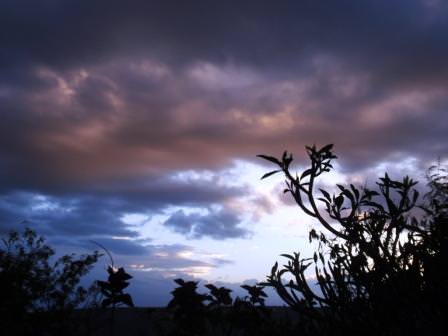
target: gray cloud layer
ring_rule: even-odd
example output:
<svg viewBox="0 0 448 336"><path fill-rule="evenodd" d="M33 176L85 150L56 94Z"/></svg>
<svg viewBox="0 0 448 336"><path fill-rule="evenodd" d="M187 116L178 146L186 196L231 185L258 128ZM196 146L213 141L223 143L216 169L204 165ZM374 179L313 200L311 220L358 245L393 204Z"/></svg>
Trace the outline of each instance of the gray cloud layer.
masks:
<svg viewBox="0 0 448 336"><path fill-rule="evenodd" d="M240 220L233 212L227 210L211 211L205 215L196 213L190 214L185 214L183 210L179 210L172 214L164 223L164 225L171 228L175 231L189 236L195 238L205 236L209 236L216 239L221 239L243 237L248 235L248 231L242 228L238 227Z"/></svg>
<svg viewBox="0 0 448 336"><path fill-rule="evenodd" d="M362 1L206 1L185 2L179 1L47 1L5 0L0 5L0 225L2 231L28 219L45 233L59 237L126 236L137 238L139 233L118 219L125 213L159 213L170 206L192 206L206 209L246 195L251 191L203 180L176 180L171 176L185 170L198 169L219 170L237 158L252 160L259 153L275 154L287 149L302 153L303 144L334 142L345 171L356 172L383 161L414 157L422 163L447 153L448 65L448 3L436 0ZM217 239L244 237L249 233L241 224L240 214L224 206L224 210L206 215L175 213L165 222L165 226L193 238L207 236ZM117 251L123 254L147 250L142 243L122 243ZM40 201L34 197L45 197L46 207Z"/></svg>

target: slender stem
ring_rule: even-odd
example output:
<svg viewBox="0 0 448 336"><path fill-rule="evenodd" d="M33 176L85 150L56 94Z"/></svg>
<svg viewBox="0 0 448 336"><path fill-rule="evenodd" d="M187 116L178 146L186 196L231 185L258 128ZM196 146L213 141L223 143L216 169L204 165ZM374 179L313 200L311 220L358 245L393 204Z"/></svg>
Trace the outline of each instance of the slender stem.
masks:
<svg viewBox="0 0 448 336"><path fill-rule="evenodd" d="M312 173L310 176L309 184L309 188L307 192L308 199L316 217L324 227L338 237L343 239L348 240L349 237L341 232L338 231L331 226L321 215L315 203L314 196L313 197L314 176ZM312 163L312 170L314 167L314 163Z"/></svg>

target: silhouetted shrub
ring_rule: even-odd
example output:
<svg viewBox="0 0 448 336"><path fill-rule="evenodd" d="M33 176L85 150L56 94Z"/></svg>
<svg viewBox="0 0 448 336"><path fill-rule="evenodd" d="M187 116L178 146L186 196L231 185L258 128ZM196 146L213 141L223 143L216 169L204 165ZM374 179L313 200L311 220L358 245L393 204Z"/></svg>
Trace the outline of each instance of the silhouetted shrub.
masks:
<svg viewBox="0 0 448 336"><path fill-rule="evenodd" d="M198 282L176 279L175 281L179 286L172 291L173 298L167 307L173 311L173 327L169 334L176 335L286 335L289 330L283 325L281 329L278 323L272 319L270 309L265 307L264 301L267 296L263 290L263 286L257 285L253 286L245 285L240 286L249 294L242 298L237 297L233 301L230 295L231 290L224 287L217 287L211 283L204 286L211 292L207 294L197 293Z"/></svg>
<svg viewBox="0 0 448 336"><path fill-rule="evenodd" d="M109 335L115 335L116 321L116 308L122 306L134 307L134 303L130 294L124 292L124 289L129 286L129 280L133 278L132 276L125 271L123 267L117 268L114 265L114 261L112 255L107 248L95 241L90 241L99 246L108 256L110 260L110 263L107 268L108 280L104 281L99 280L95 282L102 297L101 304L101 308L112 308L107 313L109 314L108 321L106 325L109 330Z"/></svg>
<svg viewBox="0 0 448 336"><path fill-rule="evenodd" d="M247 291L247 295L242 298L237 297L234 301L229 317L229 322L233 325L236 330L240 331L244 335L275 335L274 323L271 319L271 313L269 309L265 307L265 299L267 296L263 290L263 286L256 285L252 286L248 285L241 285L240 287Z"/></svg>
<svg viewBox="0 0 448 336"><path fill-rule="evenodd" d="M267 294L263 291L264 287L262 286L256 285L252 286L248 285L241 285L241 288L245 289L248 293L249 295L244 298L249 301L254 306L258 304L258 305L263 306L265 305L265 298L267 298Z"/></svg>
<svg viewBox="0 0 448 336"><path fill-rule="evenodd" d="M185 281L182 279L175 279L174 281L180 286L176 288L170 293L174 296L168 305L168 309L174 312L174 316L173 320L176 325L172 333L174 335L203 335L206 331L206 319L205 314L206 310L206 306L205 302L210 300L210 296L198 293L197 288L198 282L192 281Z"/></svg>
<svg viewBox="0 0 448 336"><path fill-rule="evenodd" d="M125 272L124 268L120 268L116 269L112 266L108 266L107 270L108 274L108 281L96 281L100 289L101 293L104 297L101 304L102 307L114 307L121 305L125 305L130 307L134 307L134 304L132 298L129 293L124 293L123 290L129 286L128 280L132 279L132 276Z"/></svg>
<svg viewBox="0 0 448 336"><path fill-rule="evenodd" d="M416 182L407 177L400 181L392 180L387 174L377 182L378 190L337 185L339 191L332 196L328 191L320 189L320 198L315 191L317 178L332 169L331 161L336 158L332 151L332 144L322 148L306 147L311 165L299 175L291 172L292 155L285 152L281 159L264 155L259 156L277 165L279 169L266 173L263 178L282 172L286 179L285 193L290 193L302 211L315 219L330 233L331 237L312 229L308 238L319 243L313 258L301 259L299 253L285 254L288 262L282 266L275 264L264 285L273 287L285 303L301 314L301 333L331 335L342 334L391 335L439 333L445 328L444 313L448 307L447 248L448 229L447 212L447 181L440 173L430 175L430 191L426 196L428 202L420 207L426 211L425 216L416 212L419 193L415 188ZM307 270L314 264L314 280ZM323 206L323 211L317 201Z"/></svg>
<svg viewBox="0 0 448 336"><path fill-rule="evenodd" d="M54 334L61 332L68 334L76 329L68 325L70 313L76 308L82 307L87 308L91 302L89 300L91 294L96 291L94 287L87 289L79 284L80 280L91 268L101 255L97 251L89 255L83 255L76 258L74 254L62 256L52 263L51 260L55 253L51 247L45 244L44 238L38 236L32 229L25 229L24 233L11 232L7 238L2 239L3 245L0 250L0 295L1 299L0 310L1 325L0 330L7 335L25 335L29 334L36 335L47 333Z"/></svg>
<svg viewBox="0 0 448 336"><path fill-rule="evenodd" d="M208 284L204 286L210 290L210 295L208 299L210 300L209 306L227 306L232 304L232 299L230 295L230 293L233 291L224 287L217 287L212 284Z"/></svg>

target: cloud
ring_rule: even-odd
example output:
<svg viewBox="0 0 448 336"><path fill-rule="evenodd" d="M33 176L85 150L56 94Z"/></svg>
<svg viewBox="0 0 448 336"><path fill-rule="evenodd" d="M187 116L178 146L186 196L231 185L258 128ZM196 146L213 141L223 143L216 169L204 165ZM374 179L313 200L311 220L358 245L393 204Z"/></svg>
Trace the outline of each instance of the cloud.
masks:
<svg viewBox="0 0 448 336"><path fill-rule="evenodd" d="M264 67L281 67L284 71L317 50L327 50L332 53L366 61L360 64L372 63L387 71L399 65L394 74L410 75L404 70L416 63L425 64L430 70L444 59L447 50L442 41L446 27L447 4L429 5L427 0L404 0L384 3L370 0L356 2L342 1L325 5L311 1L285 1L280 5L274 1L267 1L262 4L252 1L238 2L230 1L212 5L206 1L198 1L193 4L180 4L175 1L154 1L150 3L142 0L137 0L126 2L97 0L83 6L71 0L55 3L48 2L39 7L28 5L18 6L12 1L7 1L2 4L1 30L11 32L2 37L2 43L5 47L0 59L4 64L19 63L42 63L61 68L74 67L87 63L97 64L106 60L133 55L149 54L153 57L165 59L171 64L188 64L199 59L219 64L231 59ZM431 55L436 64L430 66ZM408 57L401 57L404 52Z"/></svg>
<svg viewBox="0 0 448 336"><path fill-rule="evenodd" d="M286 148L300 153L303 144L334 142L346 165L355 169L399 153L416 156L426 161L446 152L446 132L440 120L444 120L447 106L446 87L389 88L378 85L369 73L340 65L340 61L332 58L318 61L311 65L307 74L298 74L296 79L272 78L259 71L258 78L243 91L237 88L222 89L217 92L203 89L200 84L190 80L188 71L176 73L171 67L141 61L134 65L132 60L124 60L117 64L94 67L82 76L83 70L64 72L36 73L34 81L38 83L33 89L10 90L0 97L4 111L0 132L2 157L0 178L1 188L62 192L72 189L80 190L106 184L133 183L165 183L157 177L170 171L189 169L219 169L236 158L253 160L256 153L280 153ZM225 65L220 71L227 71Z"/></svg>
<svg viewBox="0 0 448 336"><path fill-rule="evenodd" d="M158 181L136 184L107 185L89 189L85 187L75 192L69 188L62 194L47 194L25 191L12 191L0 195L0 212L1 226L5 228L12 228L22 221L26 221L50 234L69 234L73 236L80 236L100 234L105 235L136 237L137 232L122 221L122 216L131 213L152 214L161 213L171 206L207 207L212 204L218 204L228 199L245 195L247 192L240 188L227 186L219 184L211 185L203 181L182 181L161 177Z"/></svg>
<svg viewBox="0 0 448 336"><path fill-rule="evenodd" d="M98 248L93 242L98 243L106 248L113 255L119 256L116 263L121 264L137 272L145 272L176 273L186 273L200 267L210 269L219 266L219 262L216 263L202 260L189 256L194 254L195 249L190 246L180 244L158 245L148 242L143 243L136 239L128 239L106 238L99 237L94 238L90 241L80 241L79 245L87 249Z"/></svg>
<svg viewBox="0 0 448 336"><path fill-rule="evenodd" d="M158 280L175 275L197 275L230 261L188 257L191 248L182 244L158 245L153 241L143 241L138 227L121 220L128 214L138 214L149 220L157 215L164 215L164 227L193 239L210 238L218 240L248 237L260 217L272 213L279 202L267 192L262 195L224 172L236 161L266 163L255 158L256 154L279 155L286 149L295 153L295 163L302 165L306 160L302 150L305 144L335 143L335 150L340 158L338 170L359 180L375 175L380 167L401 175L411 165L413 171L424 169L426 163L447 154L448 60L448 5L441 0L402 0L383 2L368 0L324 3L311 1L235 1L181 3L177 1L97 0L82 4L75 0L43 1L37 6L26 0L4 0L0 12L0 50L0 232L29 225L63 245L86 248L89 239L95 239L111 249L127 265L135 265L142 279L154 277L154 289L167 288Z"/></svg>
<svg viewBox="0 0 448 336"><path fill-rule="evenodd" d="M179 210L170 216L164 223L164 225L179 233L195 238L199 238L207 236L216 239L223 239L244 237L248 236L249 232L246 229L239 227L241 219L234 213L226 209L216 210L210 209L208 214L203 214L196 213L186 214L183 210Z"/></svg>

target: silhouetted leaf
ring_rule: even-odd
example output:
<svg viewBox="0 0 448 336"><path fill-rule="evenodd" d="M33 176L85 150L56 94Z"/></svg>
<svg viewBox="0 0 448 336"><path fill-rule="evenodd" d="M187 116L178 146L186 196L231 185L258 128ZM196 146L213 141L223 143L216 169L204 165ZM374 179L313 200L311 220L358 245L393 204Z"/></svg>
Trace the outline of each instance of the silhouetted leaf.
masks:
<svg viewBox="0 0 448 336"><path fill-rule="evenodd" d="M174 279L174 283L175 282L179 285L181 286L185 284L185 281L183 279L177 278L179 279Z"/></svg>
<svg viewBox="0 0 448 336"><path fill-rule="evenodd" d="M218 288L212 284L206 284L205 287L211 290L216 291Z"/></svg>
<svg viewBox="0 0 448 336"><path fill-rule="evenodd" d="M122 294L124 295L120 295L119 298L120 302L121 302L126 305L132 307L134 307L134 304L132 298L129 294Z"/></svg>
<svg viewBox="0 0 448 336"><path fill-rule="evenodd" d="M331 197L329 193L326 191L322 189L319 189L324 196L328 201L331 201Z"/></svg>
<svg viewBox="0 0 448 336"><path fill-rule="evenodd" d="M322 148L321 148L319 152L327 152L332 150L330 149L332 149L334 145L333 144L329 144L327 145Z"/></svg>
<svg viewBox="0 0 448 336"><path fill-rule="evenodd" d="M278 165L281 165L281 162L276 158L271 156L263 155L257 155L257 157L259 157L269 161Z"/></svg>
<svg viewBox="0 0 448 336"><path fill-rule="evenodd" d="M301 175L300 179L302 179L311 174L313 171L312 169L308 169L304 171Z"/></svg>
<svg viewBox="0 0 448 336"><path fill-rule="evenodd" d="M412 202L415 204L419 196L419 192L416 190L414 190L413 194L413 198Z"/></svg>
<svg viewBox="0 0 448 336"><path fill-rule="evenodd" d="M339 196L335 198L335 204L338 209L340 209L343 203L344 199L342 195L339 195Z"/></svg>
<svg viewBox="0 0 448 336"><path fill-rule="evenodd" d="M272 171L265 174L261 177L261 180L266 178L270 176L279 172L281 172L281 170L274 170L276 171Z"/></svg>
<svg viewBox="0 0 448 336"><path fill-rule="evenodd" d="M322 198L316 198L319 200L327 204L331 203L330 202L329 200Z"/></svg>

